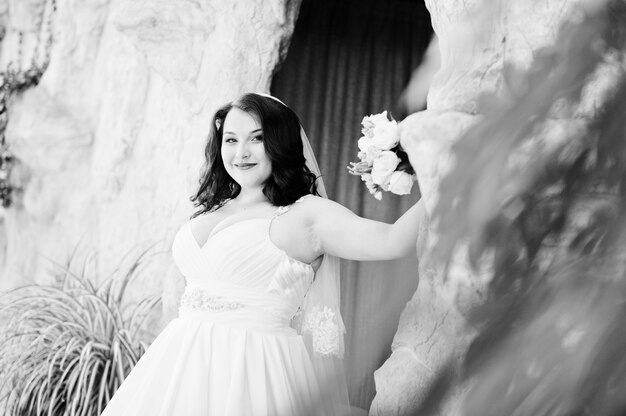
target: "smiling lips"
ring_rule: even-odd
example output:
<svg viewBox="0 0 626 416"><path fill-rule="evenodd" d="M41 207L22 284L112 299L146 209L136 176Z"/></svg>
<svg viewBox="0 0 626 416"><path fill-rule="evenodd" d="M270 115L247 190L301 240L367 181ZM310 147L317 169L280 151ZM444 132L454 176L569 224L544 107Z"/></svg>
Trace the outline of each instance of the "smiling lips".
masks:
<svg viewBox="0 0 626 416"><path fill-rule="evenodd" d="M256 163L237 163L239 164L234 164L235 167L239 169L246 170L256 166Z"/></svg>

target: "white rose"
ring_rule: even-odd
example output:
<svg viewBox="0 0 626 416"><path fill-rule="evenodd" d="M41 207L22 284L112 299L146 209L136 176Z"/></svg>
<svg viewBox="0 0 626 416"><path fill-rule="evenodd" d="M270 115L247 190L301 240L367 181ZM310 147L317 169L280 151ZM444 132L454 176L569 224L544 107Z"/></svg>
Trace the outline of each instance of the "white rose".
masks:
<svg viewBox="0 0 626 416"><path fill-rule="evenodd" d="M372 164L375 158L379 156L382 150L380 149L372 143L372 139L366 136L362 136L358 142L358 146L361 151L358 156L361 160L365 160L370 164Z"/></svg>
<svg viewBox="0 0 626 416"><path fill-rule="evenodd" d="M382 150L377 147L373 145L367 149L366 154L366 159L365 159L368 163L373 164L374 160L381 156Z"/></svg>
<svg viewBox="0 0 626 416"><path fill-rule="evenodd" d="M373 182L378 185L382 185L384 189L389 178L395 170L400 162L400 160L394 152L390 151L382 151L379 156L373 161L373 165L371 173Z"/></svg>
<svg viewBox="0 0 626 416"><path fill-rule="evenodd" d="M387 121L376 124L373 130L372 144L383 150L389 150L396 146L399 142L399 131L398 126L396 121Z"/></svg>
<svg viewBox="0 0 626 416"><path fill-rule="evenodd" d="M402 195L409 194L413 185L414 180L412 175L405 172L400 171L396 171L389 177L389 191L393 193L398 195Z"/></svg>
<svg viewBox="0 0 626 416"><path fill-rule="evenodd" d="M375 125L386 122L390 122L387 115L387 111L383 111L382 113L377 114L368 116L364 118L364 122L366 120L374 124Z"/></svg>
<svg viewBox="0 0 626 416"><path fill-rule="evenodd" d="M376 125L389 122L387 115L387 111L383 112L375 115L365 116L361 123L363 127L361 132L367 137L372 138L374 135L374 129Z"/></svg>
<svg viewBox="0 0 626 416"><path fill-rule="evenodd" d="M372 139L366 136L362 136L358 141L358 147L360 151L365 152L366 152L368 148L372 145Z"/></svg>

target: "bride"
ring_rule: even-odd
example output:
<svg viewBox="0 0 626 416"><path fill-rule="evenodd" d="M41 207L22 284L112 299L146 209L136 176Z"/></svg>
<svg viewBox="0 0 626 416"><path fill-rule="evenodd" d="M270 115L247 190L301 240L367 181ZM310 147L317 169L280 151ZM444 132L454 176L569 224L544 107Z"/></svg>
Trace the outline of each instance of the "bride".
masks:
<svg viewBox="0 0 626 416"><path fill-rule="evenodd" d="M102 414L108 416L328 415L350 414L342 365L344 328L339 309L339 258L358 260L381 260L401 257L415 249L420 203L415 205L392 225L359 217L344 207L328 199L310 145L295 113L274 97L249 93L219 109L214 117L205 151L206 165L197 194L192 199L200 209L178 231L172 245L173 258L186 280L178 317L169 323L148 349L113 397Z"/></svg>

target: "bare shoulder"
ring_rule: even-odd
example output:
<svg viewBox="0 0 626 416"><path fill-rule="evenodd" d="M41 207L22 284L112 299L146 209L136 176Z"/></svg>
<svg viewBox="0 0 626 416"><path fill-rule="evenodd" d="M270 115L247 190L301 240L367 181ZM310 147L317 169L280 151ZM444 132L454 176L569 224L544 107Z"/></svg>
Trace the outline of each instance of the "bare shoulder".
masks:
<svg viewBox="0 0 626 416"><path fill-rule="evenodd" d="M321 196L313 195L309 194L302 197L294 206L301 206L303 210L310 211L317 211L323 209L343 208L343 205L336 202L327 198L322 198Z"/></svg>
<svg viewBox="0 0 626 416"><path fill-rule="evenodd" d="M339 211L349 210L342 205L332 200L315 195L307 195L300 199L294 206L294 211L297 211L301 215L305 217L309 220L315 220L320 217L326 215Z"/></svg>

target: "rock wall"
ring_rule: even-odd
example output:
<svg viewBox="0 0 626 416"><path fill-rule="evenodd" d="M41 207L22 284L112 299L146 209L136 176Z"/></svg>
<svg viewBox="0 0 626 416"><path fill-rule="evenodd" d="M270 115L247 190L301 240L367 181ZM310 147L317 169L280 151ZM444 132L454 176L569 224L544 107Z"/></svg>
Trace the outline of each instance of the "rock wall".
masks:
<svg viewBox="0 0 626 416"><path fill-rule="evenodd" d="M467 130L481 120L483 96L502 93L505 64L520 70L529 69L536 51L545 46L554 45L561 24L578 21L580 5L587 7L601 4L588 1L563 0L515 2L495 0L426 0L440 48L441 67L435 76L428 95L427 110L408 116L401 124L403 133L402 142L416 170L427 212L432 213L438 199L441 180L454 163L450 148ZM457 380L460 362L478 330L469 320L470 313L485 301L490 275L488 269L483 273L471 272L463 249L458 249L445 280L441 266L437 263L433 249L438 240L436 226L427 214L424 218L418 249L420 283L417 291L404 310L392 347L392 355L375 374L377 393L370 410L370 415L412 415L430 405L424 400L441 383L450 384ZM462 414L460 403L464 387L459 387L439 406L430 409L430 414L453 415ZM563 140L563 127L574 120L566 117L548 127L547 140ZM584 106L592 109L603 93L596 83L586 94Z"/></svg>
<svg viewBox="0 0 626 416"><path fill-rule="evenodd" d="M0 214L0 249L0 290L27 283L48 281L55 270L72 256L78 269L85 263L97 280L106 278L122 261L131 261L148 248L151 255L131 292L136 299L149 294L164 294L165 320L173 316L184 280L168 256L174 234L193 211L190 199L199 178L209 120L218 106L245 91L268 91L274 70L286 51L300 4L299 0L202 1L180 0L57 0L56 11L51 11L53 41L50 52L50 64L38 86L20 94L10 107L7 139L20 164L14 173L24 187L17 195L14 205ZM0 2L0 19L6 26L6 35L2 45L1 62L29 61L42 28L42 10L50 5L49 0L13 0ZM23 43L19 54L19 30Z"/></svg>

